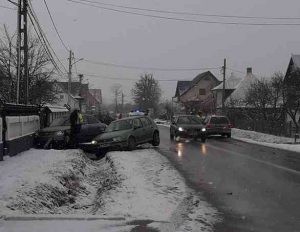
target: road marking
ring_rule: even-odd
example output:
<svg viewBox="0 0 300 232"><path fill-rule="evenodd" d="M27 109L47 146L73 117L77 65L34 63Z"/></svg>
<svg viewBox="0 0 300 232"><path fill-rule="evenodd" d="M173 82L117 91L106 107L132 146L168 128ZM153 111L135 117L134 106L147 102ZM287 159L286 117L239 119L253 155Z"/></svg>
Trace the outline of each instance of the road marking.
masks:
<svg viewBox="0 0 300 232"><path fill-rule="evenodd" d="M300 172L293 169L292 169L282 166L265 161L250 157L251 156L241 154L234 151L222 148L220 148L216 146L209 144L205 144L209 147L211 147L215 149L220 151L224 151L228 152L237 156L244 157L250 160L255 161L259 163L261 163L269 166L283 170L294 174L300 175Z"/></svg>

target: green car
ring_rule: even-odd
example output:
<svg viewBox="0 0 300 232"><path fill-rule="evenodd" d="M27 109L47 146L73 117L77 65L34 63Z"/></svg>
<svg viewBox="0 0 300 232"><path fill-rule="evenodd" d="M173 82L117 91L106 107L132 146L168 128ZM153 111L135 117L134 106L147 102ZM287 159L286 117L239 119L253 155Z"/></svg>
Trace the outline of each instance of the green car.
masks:
<svg viewBox="0 0 300 232"><path fill-rule="evenodd" d="M111 123L106 129L104 133L99 135L93 139L92 144L99 149L111 148L115 148L133 150L135 149L137 145L146 143L150 143L154 146L159 146L160 142L160 139L158 127L152 119L146 116L138 116L132 117L117 120Z"/></svg>

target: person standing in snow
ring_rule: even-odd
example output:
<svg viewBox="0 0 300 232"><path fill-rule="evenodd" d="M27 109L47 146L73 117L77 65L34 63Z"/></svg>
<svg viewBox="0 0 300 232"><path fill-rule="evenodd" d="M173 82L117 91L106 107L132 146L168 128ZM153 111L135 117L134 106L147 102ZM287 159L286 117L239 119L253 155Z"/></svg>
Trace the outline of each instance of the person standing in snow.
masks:
<svg viewBox="0 0 300 232"><path fill-rule="evenodd" d="M76 109L71 113L70 118L71 130L70 139L71 145L75 147L77 146L77 134L80 133L82 122L83 124L83 119L82 115L78 109Z"/></svg>

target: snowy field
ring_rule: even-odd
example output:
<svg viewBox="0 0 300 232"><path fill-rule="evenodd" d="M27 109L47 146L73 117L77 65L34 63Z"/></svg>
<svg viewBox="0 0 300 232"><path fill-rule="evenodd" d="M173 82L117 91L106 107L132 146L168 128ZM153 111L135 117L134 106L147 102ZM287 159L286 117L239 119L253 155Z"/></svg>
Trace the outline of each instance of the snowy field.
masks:
<svg viewBox="0 0 300 232"><path fill-rule="evenodd" d="M141 149L131 152L111 152L103 160L97 161L90 160L79 150L58 151L54 150L38 150L32 149L14 157L6 157L0 164L0 231L19 231L20 227L24 232L30 229L48 231L45 227L52 225L48 220L29 221L45 217L45 215L52 215L56 225L63 224L61 219L65 217L66 226L57 231L78 231L82 226L78 220L86 220L90 222L85 224L84 231L96 231L95 228L107 228L102 231L129 231L136 226L136 221L146 221L147 228L154 228L158 231L212 231L214 223L220 221L218 212L205 201L202 196L198 195L186 186L182 177L171 165L168 160L152 149ZM73 216L78 227L74 230L68 220ZM110 218L107 222L106 218Z"/></svg>

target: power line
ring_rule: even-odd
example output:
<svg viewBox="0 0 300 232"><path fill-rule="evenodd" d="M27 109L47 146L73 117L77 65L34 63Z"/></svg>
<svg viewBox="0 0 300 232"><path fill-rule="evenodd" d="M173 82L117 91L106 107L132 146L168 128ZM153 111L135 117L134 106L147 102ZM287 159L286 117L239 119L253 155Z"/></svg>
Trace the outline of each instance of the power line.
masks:
<svg viewBox="0 0 300 232"><path fill-rule="evenodd" d="M2 8L12 10L18 10L15 8L9 7L1 5L0 4L0 8Z"/></svg>
<svg viewBox="0 0 300 232"><path fill-rule="evenodd" d="M300 26L300 23L263 23L233 22L213 21L205 20L201 20L182 18L164 16L149 14L142 13L129 11L116 9L107 7L103 7L98 5L93 5L85 2L73 0L65 0L74 3L88 6L105 10L128 14L133 15L148 17L153 18L168 20L176 21L189 22L201 23L210 24L231 25L253 26Z"/></svg>
<svg viewBox="0 0 300 232"><path fill-rule="evenodd" d="M103 62L98 62L86 59L83 59L85 62L98 65L109 66L121 68L130 69L144 70L161 71L195 71L204 70L215 69L219 69L220 67L199 68L166 68L150 67L132 66L128 65L118 64Z"/></svg>
<svg viewBox="0 0 300 232"><path fill-rule="evenodd" d="M63 40L58 30L54 21L51 13L47 3L46 0L44 0L44 5L45 3L46 8L51 20L53 26L56 32L56 33L58 36L62 44L67 51L69 51L68 45L67 47Z"/></svg>
<svg viewBox="0 0 300 232"><path fill-rule="evenodd" d="M139 79L133 78L127 78L111 77L105 76L97 74L90 74L79 72L85 76L91 77L95 77L103 79L117 80L126 81L139 81ZM182 81L186 81L188 80L178 79L154 79L161 82L171 82Z"/></svg>
<svg viewBox="0 0 300 232"><path fill-rule="evenodd" d="M32 6L31 2L29 0L29 8L30 12L32 15L37 25L40 32L41 36L43 39L48 49L50 48L50 49L61 65L66 72L67 72L67 70L64 65L61 61L52 47L43 30L40 25L39 21L36 15ZM50 53L51 55L51 52Z"/></svg>
<svg viewBox="0 0 300 232"><path fill-rule="evenodd" d="M300 17L274 17L254 16L250 16L234 15L230 15L212 14L196 13L180 11L172 11L168 10L152 9L147 8L131 7L127 6L101 2L97 1L85 0L78 0L78 1L96 4L100 5L116 7L125 9L129 9L143 11L172 14L182 15L197 16L209 17L226 18L245 19L257 19L276 20L299 20L300 18Z"/></svg>

